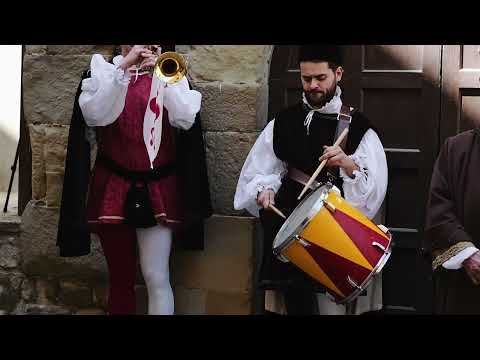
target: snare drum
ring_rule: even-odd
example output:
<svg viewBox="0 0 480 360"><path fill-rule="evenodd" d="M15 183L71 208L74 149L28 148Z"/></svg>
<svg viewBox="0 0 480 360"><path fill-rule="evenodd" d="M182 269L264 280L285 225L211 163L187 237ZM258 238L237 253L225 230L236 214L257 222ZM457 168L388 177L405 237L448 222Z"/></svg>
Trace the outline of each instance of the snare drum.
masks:
<svg viewBox="0 0 480 360"><path fill-rule="evenodd" d="M391 244L392 236L386 227L374 224L362 213L347 202L336 187L329 185L324 185L309 194L297 207L287 219L277 234L273 244L273 252L281 260L285 262L289 261L323 285L334 298L337 303L347 303L355 299L368 285L375 275L379 273L387 261L391 253Z"/></svg>

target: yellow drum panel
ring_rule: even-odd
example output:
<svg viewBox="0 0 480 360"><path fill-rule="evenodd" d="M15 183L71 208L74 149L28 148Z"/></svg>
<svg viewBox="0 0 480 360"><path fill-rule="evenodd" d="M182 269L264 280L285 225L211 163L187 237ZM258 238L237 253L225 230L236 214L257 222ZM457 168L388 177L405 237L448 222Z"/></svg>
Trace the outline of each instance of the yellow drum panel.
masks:
<svg viewBox="0 0 480 360"><path fill-rule="evenodd" d="M294 241L290 246L283 250L282 254L287 258L294 264L299 267L305 272L312 276L323 285L327 287L344 298L345 296L335 285L331 280L310 255L298 241Z"/></svg>
<svg viewBox="0 0 480 360"><path fill-rule="evenodd" d="M351 261L369 270L374 270L367 260L349 237L331 215L324 206L320 211L312 220L300 235L303 238L325 249Z"/></svg>
<svg viewBox="0 0 480 360"><path fill-rule="evenodd" d="M352 206L346 201L335 193L330 191L327 201L331 202L335 207L339 209L343 212L377 233L383 237L388 240L390 238L383 232L371 221L361 212Z"/></svg>

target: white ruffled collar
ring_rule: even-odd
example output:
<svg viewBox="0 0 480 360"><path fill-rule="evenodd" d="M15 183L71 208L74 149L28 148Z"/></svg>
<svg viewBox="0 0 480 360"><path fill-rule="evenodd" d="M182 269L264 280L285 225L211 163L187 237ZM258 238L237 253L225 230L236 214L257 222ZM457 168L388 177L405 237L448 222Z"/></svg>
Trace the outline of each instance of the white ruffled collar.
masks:
<svg viewBox="0 0 480 360"><path fill-rule="evenodd" d="M341 95L342 92L339 86L337 86L333 98L326 104L320 108L315 108L309 104L307 100L304 91L302 94L302 98L303 102L310 110L305 119L304 124L307 129L307 136L309 133L309 128L315 112L326 114L335 114L340 112L342 104Z"/></svg>

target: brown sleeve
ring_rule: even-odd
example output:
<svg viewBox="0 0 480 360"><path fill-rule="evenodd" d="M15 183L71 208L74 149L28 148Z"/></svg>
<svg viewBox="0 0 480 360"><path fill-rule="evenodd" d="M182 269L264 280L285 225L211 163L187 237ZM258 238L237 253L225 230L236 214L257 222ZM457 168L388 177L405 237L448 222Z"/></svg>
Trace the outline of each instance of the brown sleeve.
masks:
<svg viewBox="0 0 480 360"><path fill-rule="evenodd" d="M444 251L461 242L472 242L471 238L465 231L463 226L457 216L456 206L463 206L463 204L457 204L455 200L455 194L453 193L454 185L453 181L460 174L454 174L455 170L454 163L455 157L452 151L453 149L448 138L441 150L434 167L430 186L429 199L427 204L427 208L425 234L427 245L433 252L438 251Z"/></svg>

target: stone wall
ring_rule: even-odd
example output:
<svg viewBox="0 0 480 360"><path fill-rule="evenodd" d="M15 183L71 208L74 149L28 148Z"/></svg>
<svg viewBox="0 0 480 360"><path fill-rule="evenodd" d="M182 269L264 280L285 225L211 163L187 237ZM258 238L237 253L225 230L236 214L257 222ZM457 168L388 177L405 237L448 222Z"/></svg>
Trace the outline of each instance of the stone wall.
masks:
<svg viewBox="0 0 480 360"><path fill-rule="evenodd" d="M17 305L21 300L23 292L22 286L28 287L28 283L24 285L25 280L25 276L20 268L20 250L18 246L18 242L20 229L20 218L11 215L7 217L3 213L0 217L0 315L14 311Z"/></svg>
<svg viewBox="0 0 480 360"><path fill-rule="evenodd" d="M239 213L233 210L233 199L238 176L244 161L249 151L267 120L268 100L268 76L269 64L273 47L266 45L197 45L178 47L178 51L184 53L191 64L190 73L195 88L203 94L202 119L207 147L207 158L213 204L216 213L226 215L235 215Z"/></svg>
<svg viewBox="0 0 480 360"><path fill-rule="evenodd" d="M36 255L42 252L46 255L52 244L51 238L56 226L55 211L44 208L35 208L28 206L25 213L26 222L12 213L5 215L0 215L0 314L87 314L92 315L105 314L107 297L106 276L99 269L103 264L103 259L94 249L95 256L90 257L90 262L86 259L78 260L74 264L63 263L56 258L50 259Z"/></svg>
<svg viewBox="0 0 480 360"><path fill-rule="evenodd" d="M174 251L171 260L171 276L175 294L176 314L247 314L252 312L252 273L254 266L254 243L257 221L233 210L233 200L237 179L246 156L267 119L268 89L268 70L272 46L239 46L185 45L176 47L189 60L189 76L193 87L203 94L202 117L207 154L208 169L215 216L207 222L205 252L192 252ZM19 258L13 268L0 267L4 273L23 280L0 278L16 297L8 302L17 304L1 310L16 313L104 313L106 304L107 271L104 258L98 242L94 236L92 254L83 258L67 259L58 257L55 242L67 138L74 97L82 71L87 68L92 52L101 53L109 57L113 46L75 45L27 45L24 62L24 108L32 145L32 200L24 211L17 246L1 248ZM137 289L139 313L146 313L146 290L140 275Z"/></svg>

